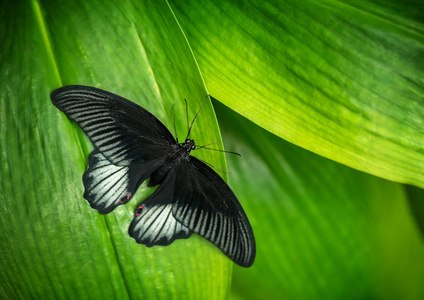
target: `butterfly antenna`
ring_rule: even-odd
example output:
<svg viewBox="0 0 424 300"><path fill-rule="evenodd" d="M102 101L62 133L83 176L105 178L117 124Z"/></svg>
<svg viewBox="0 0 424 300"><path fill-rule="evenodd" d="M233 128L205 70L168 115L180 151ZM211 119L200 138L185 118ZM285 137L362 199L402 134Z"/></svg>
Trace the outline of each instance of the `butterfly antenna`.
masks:
<svg viewBox="0 0 424 300"><path fill-rule="evenodd" d="M201 149L214 144L221 143L223 142L221 141L215 141L217 142L210 143L205 145L199 146L194 149L195 150Z"/></svg>
<svg viewBox="0 0 424 300"><path fill-rule="evenodd" d="M201 149L201 148L204 149L211 150L221 152L232 154L234 154L240 156L242 155L236 152L224 150L217 149L205 147L206 146L201 146L203 147L199 147L194 150Z"/></svg>
<svg viewBox="0 0 424 300"><path fill-rule="evenodd" d="M178 137L176 127L176 120L175 109L175 105L174 103L173 108L174 124L174 129L176 140L177 144L178 142Z"/></svg>
<svg viewBox="0 0 424 300"><path fill-rule="evenodd" d="M205 99L201 105L193 120L192 121L188 130L188 133L186 139L188 139L189 138L192 127L200 112L206 102L207 98L208 100L208 94Z"/></svg>
<svg viewBox="0 0 424 300"><path fill-rule="evenodd" d="M184 99L186 108L186 120L187 128L187 132L189 132L189 127L188 112L188 104L186 99Z"/></svg>

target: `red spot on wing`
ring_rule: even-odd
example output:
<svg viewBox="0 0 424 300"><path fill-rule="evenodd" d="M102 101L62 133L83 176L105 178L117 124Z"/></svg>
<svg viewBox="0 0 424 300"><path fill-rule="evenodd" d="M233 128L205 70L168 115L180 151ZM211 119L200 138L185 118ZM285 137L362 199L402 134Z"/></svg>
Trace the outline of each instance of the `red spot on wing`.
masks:
<svg viewBox="0 0 424 300"><path fill-rule="evenodd" d="M128 200L130 199L130 195L128 193L126 196L127 201ZM121 199L119 202L122 204L125 202Z"/></svg>
<svg viewBox="0 0 424 300"><path fill-rule="evenodd" d="M141 208L142 211L144 208L144 206L139 206L138 208L138 212ZM136 213L136 216L140 216L142 214L140 213Z"/></svg>

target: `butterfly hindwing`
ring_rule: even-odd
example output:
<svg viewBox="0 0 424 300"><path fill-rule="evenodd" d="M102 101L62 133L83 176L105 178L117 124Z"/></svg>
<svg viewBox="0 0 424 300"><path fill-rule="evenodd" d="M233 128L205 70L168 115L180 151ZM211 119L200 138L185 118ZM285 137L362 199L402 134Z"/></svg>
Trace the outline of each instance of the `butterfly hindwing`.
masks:
<svg viewBox="0 0 424 300"><path fill-rule="evenodd" d="M176 144L175 139L169 131L156 117L140 106L124 98L109 92L86 86L65 86L54 91L51 96L53 104L62 111L72 120L76 122L87 135L99 151L113 164L122 166L149 161L166 155L169 151L169 144Z"/></svg>
<svg viewBox="0 0 424 300"><path fill-rule="evenodd" d="M104 214L108 213L118 206L127 203L135 193L141 183L161 164L161 160L155 160L141 165L135 164L128 166L117 166L111 163L99 150L95 149L89 156L89 166L83 176L83 181L85 189L84 197L90 204L93 208Z"/></svg>
<svg viewBox="0 0 424 300"><path fill-rule="evenodd" d="M193 232L183 225L174 218L172 213L174 185L175 177L173 176L167 176L161 185L157 188L155 192L139 205L136 209L134 218L129 229L129 235L134 238L137 242L145 245L149 247L157 245L170 245L175 239L186 238L190 237Z"/></svg>
<svg viewBox="0 0 424 300"><path fill-rule="evenodd" d="M228 257L241 266L248 267L252 265L256 254L256 247L252 229L245 213L238 200L232 191L221 177L205 164L193 156L189 156L187 160L183 160L181 164L177 166L175 181L174 199L175 203L172 210L174 218L194 232L207 239L223 251Z"/></svg>

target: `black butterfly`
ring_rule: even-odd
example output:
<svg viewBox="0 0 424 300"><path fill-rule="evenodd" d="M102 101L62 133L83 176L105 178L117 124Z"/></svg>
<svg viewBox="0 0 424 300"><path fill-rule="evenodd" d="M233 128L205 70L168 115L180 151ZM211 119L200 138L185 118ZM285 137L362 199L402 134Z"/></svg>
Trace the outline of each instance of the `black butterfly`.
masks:
<svg viewBox="0 0 424 300"><path fill-rule="evenodd" d="M153 115L140 106L124 98L109 92L86 86L65 86L54 91L51 96L53 104L79 125L94 144L95 149L89 156L89 167L82 177L85 189L84 196L93 208L104 214L129 201L143 181L150 177L149 186L161 185L135 209L135 216L129 228L129 234L139 243L149 246L170 244L176 239L190 237L193 232L198 234L210 241L222 250L228 257L241 266L248 267L253 264L256 251L254 236L248 220L238 200L230 188L217 173L197 158L190 155L190 151L197 149L195 143L188 136L184 143L178 143L166 127Z"/></svg>

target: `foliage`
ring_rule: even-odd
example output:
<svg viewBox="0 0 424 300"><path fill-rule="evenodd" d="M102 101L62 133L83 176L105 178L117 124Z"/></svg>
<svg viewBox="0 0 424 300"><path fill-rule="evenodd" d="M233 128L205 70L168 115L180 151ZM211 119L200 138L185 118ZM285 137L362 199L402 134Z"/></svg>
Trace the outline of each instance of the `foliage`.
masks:
<svg viewBox="0 0 424 300"><path fill-rule="evenodd" d="M424 297L423 245L416 220L423 228L424 146L424 24L420 3L397 1L383 5L376 1L175 1L67 1L35 0L14 2L6 0L0 10L0 186L0 298L77 299L221 299L229 297L236 299L374 298L415 299ZM185 136L187 129L184 98L189 102L189 118L193 117L208 93L249 121L217 102L206 102L192 132L198 146L221 140L221 130L226 149L240 152L243 157L228 156L229 174L220 172L237 194L250 220L257 239L257 260L250 270L234 266L217 248L198 236L176 241L171 246L148 248L137 244L126 234L135 206L154 190L142 185L134 200L104 216L91 209L83 197L82 178L92 146L82 132L51 104L49 95L54 89L67 84L90 85L116 93L142 105L172 129L174 118L179 136ZM223 153L205 150L194 153L220 169L227 169ZM405 189L402 183L414 185Z"/></svg>

